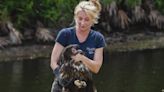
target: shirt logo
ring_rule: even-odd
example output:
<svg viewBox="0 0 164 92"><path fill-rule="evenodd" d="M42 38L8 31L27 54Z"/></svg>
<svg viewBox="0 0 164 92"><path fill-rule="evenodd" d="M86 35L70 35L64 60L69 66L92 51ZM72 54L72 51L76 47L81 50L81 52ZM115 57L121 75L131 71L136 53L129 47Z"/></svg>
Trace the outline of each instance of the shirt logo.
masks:
<svg viewBox="0 0 164 92"><path fill-rule="evenodd" d="M87 47L86 49L89 54L94 54L95 50L95 48L91 48Z"/></svg>

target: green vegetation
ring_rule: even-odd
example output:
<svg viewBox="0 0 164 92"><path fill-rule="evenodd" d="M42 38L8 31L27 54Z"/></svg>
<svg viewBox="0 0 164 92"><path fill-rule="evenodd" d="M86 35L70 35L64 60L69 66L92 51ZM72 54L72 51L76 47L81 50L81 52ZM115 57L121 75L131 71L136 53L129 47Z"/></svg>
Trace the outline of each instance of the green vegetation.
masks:
<svg viewBox="0 0 164 92"><path fill-rule="evenodd" d="M73 19L73 13L75 5L81 0L22 0L1 0L0 3L0 22L11 21L14 25L16 28L21 29L27 27L31 28L35 28L36 24L36 21L40 21L45 25L48 27L58 27L65 26L71 23ZM159 10L163 13L164 13L164 0L156 0L155 3L155 4ZM139 3L142 0L127 0L129 5L133 6ZM113 0L100 0L103 5L103 6L108 5L109 5L111 1L115 1ZM116 0L119 1L121 0Z"/></svg>
<svg viewBox="0 0 164 92"><path fill-rule="evenodd" d="M34 28L36 24L36 21L40 21L45 25L50 27L59 26L66 24L69 22L73 21L72 20L74 7L78 1L74 0L23 0L25 1L19 0L1 0L0 3L0 21L12 21L17 28L22 28L27 27ZM64 24L61 24L62 23Z"/></svg>

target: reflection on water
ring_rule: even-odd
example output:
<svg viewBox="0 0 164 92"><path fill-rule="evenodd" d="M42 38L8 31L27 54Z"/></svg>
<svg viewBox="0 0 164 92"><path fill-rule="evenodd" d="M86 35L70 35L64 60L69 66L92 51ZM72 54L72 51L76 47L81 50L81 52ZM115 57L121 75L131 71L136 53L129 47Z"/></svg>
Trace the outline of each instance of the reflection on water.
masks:
<svg viewBox="0 0 164 92"><path fill-rule="evenodd" d="M103 65L99 74L94 76L94 81L98 90L98 92L160 92L164 91L164 61L163 63L164 57L164 50L144 50L146 51L138 52L131 52L113 53L111 54L105 53L105 56ZM0 92L50 92L51 86L53 79L53 77L52 72L49 66L49 59L37 59L37 60L30 61L32 60L21 61L1 62L0 65Z"/></svg>
<svg viewBox="0 0 164 92"><path fill-rule="evenodd" d="M163 73L164 67L164 61L163 63L164 57L164 50L158 50L154 51L150 50L146 50L148 51L138 52L118 53L117 53L110 55L109 54L109 58L106 58L105 62L99 75L95 77L100 81L98 82L96 82L98 86L101 91L99 92L161 92L164 87L164 71Z"/></svg>
<svg viewBox="0 0 164 92"><path fill-rule="evenodd" d="M47 60L41 59L43 60L37 59L39 60L27 61L18 61L4 62L0 63L0 92L50 92L50 91L52 80L53 75L52 74L49 65L49 61Z"/></svg>

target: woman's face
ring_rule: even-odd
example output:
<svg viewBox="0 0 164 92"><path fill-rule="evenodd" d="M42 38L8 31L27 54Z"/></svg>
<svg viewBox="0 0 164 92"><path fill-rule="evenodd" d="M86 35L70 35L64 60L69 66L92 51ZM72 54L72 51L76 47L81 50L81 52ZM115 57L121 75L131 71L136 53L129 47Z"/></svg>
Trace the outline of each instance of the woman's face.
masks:
<svg viewBox="0 0 164 92"><path fill-rule="evenodd" d="M90 17L92 16L90 16L84 11L79 11L75 17L76 26L77 30L82 31L86 31L90 30L90 29L93 24L93 19Z"/></svg>

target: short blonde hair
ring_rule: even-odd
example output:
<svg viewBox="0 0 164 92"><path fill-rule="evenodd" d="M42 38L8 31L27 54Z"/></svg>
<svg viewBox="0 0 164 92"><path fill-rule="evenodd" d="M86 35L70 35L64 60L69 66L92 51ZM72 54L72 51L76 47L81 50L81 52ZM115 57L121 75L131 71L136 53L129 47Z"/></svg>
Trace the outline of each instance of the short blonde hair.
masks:
<svg viewBox="0 0 164 92"><path fill-rule="evenodd" d="M84 11L88 14L93 18L93 23L96 24L98 23L98 21L101 9L101 5L98 0L91 0L87 1L81 1L75 8L74 13L75 17L79 11Z"/></svg>

